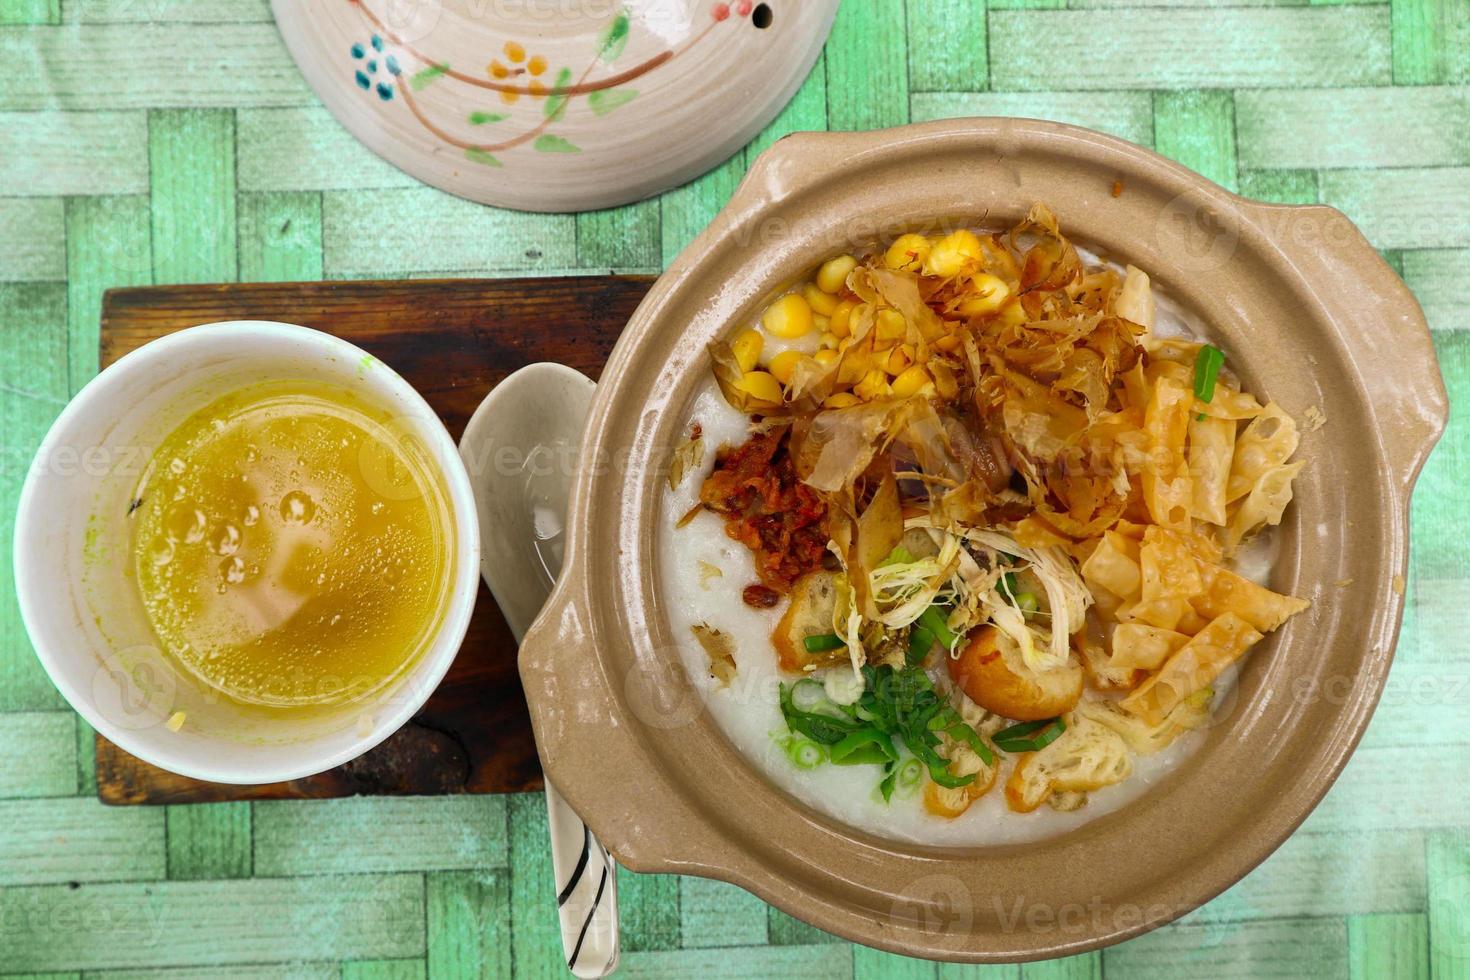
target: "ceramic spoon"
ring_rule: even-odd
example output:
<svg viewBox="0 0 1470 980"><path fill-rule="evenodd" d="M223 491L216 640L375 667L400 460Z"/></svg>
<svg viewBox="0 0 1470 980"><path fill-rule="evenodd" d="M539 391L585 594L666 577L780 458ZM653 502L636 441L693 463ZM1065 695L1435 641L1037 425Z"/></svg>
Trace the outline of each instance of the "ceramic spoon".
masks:
<svg viewBox="0 0 1470 980"><path fill-rule="evenodd" d="M494 388L469 421L459 447L474 487L482 537L482 574L518 643L550 593L562 565L563 521L574 476L581 431L596 386L586 376L559 364L537 363L517 371ZM545 786L562 940L569 969L579 978L598 978L610 974L618 965L619 947L615 862L549 782Z"/></svg>

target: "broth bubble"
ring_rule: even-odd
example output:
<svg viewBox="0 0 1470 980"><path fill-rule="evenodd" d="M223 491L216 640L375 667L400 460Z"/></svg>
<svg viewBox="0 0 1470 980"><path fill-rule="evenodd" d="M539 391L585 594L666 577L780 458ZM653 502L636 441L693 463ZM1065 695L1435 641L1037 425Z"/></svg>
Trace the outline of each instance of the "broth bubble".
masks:
<svg viewBox="0 0 1470 980"><path fill-rule="evenodd" d="M304 525L310 523L315 514L316 505L312 498L305 492L300 490L294 490L287 493L281 500L280 511L283 520L289 525Z"/></svg>

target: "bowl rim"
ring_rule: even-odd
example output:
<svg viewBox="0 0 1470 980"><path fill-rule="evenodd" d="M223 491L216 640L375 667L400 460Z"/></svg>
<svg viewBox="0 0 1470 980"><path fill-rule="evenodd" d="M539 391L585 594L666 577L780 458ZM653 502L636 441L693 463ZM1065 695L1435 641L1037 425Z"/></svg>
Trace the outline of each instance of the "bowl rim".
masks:
<svg viewBox="0 0 1470 980"><path fill-rule="evenodd" d="M1180 917L1238 881L1283 842L1325 795L1361 738L1384 687L1403 610L1403 596L1386 595L1372 610L1352 703L1339 713L1328 737L1312 746L1314 767L1288 802L1258 816L1251 840L1191 871L1187 882L1150 882L1155 894L1178 899L1130 924L1100 927L1071 936L1018 933L1004 948L944 946L906 922L865 915L844 905L846 880L838 873L825 883L762 864L761 855L792 852L730 835L736 820L712 820L648 741L627 705L631 678L612 678L604 650L639 634L657 614L600 598L593 581L616 560L627 562L624 536L589 528L589 512L597 506L599 518L639 522L640 501L595 502L595 488L606 490L598 468L579 474L570 515L566 572L522 648L521 667L544 768L614 854L635 870L697 874L734 882L800 918L847 938L893 952L968 962L1014 962L1080 952L1118 942ZM676 361L657 380L663 384L692 370L691 347L662 341L656 330L699 274L760 220L818 187L894 158L953 143L993 153L997 145L1075 154L1079 162L1170 191L1203 209L1228 216L1293 287L1291 295L1331 328L1339 346L1349 326L1363 330L1365 313L1338 324L1343 302L1311 280L1345 268L1372 287L1378 305L1367 311L1393 315L1402 331L1374 383L1387 405L1367 407L1366 449L1380 465L1383 524L1371 540L1387 570L1406 573L1408 503L1412 485L1446 421L1446 401L1424 315L1408 289L1343 214L1321 205L1289 206L1249 201L1144 148L1078 127L1035 119L952 119L872 133L797 134L782 140L758 159L724 211L673 263L636 312L606 366L583 441L593 461L634 446L654 423L635 421L626 406L616 420L627 432L613 433L613 405L634 400L631 377L649 378L639 361ZM634 817L612 807L606 777L577 770L579 734L566 721L572 716L608 723L595 750L625 771L642 767L641 798L658 802L668 812ZM1346 226L1349 238L1329 249L1288 248L1265 233L1266 218ZM595 653L597 676L573 685L558 679L558 650L571 647ZM1354 334L1367 355L1383 352L1384 341ZM650 482L647 472L627 481L629 497L641 494ZM774 786L760 776L765 801L786 808ZM1413 376L1418 394L1403 395L1391 383ZM1391 420L1402 438L1385 441L1381 427ZM756 264L752 279L761 279L768 264Z"/></svg>
<svg viewBox="0 0 1470 980"><path fill-rule="evenodd" d="M276 769L225 767L207 759L156 753L128 730L112 723L94 708L89 696L70 682L60 663L78 654L47 649L33 639L39 631L39 606L46 602L36 577L27 572L33 566L36 538L22 529L36 525L28 518L44 485L34 466L28 471L18 499L12 561L22 625L45 672L70 706L97 732L142 761L184 777L223 784L252 785L301 779L342 765L379 745L413 717L437 688L453 662L467 632L478 589L480 539L477 513L467 471L443 422L423 398L400 374L366 350L324 331L280 321L234 320L207 323L180 329L134 349L94 376L73 396L52 423L33 458L47 459L80 420L95 410L119 383L153 369L156 363L185 349L254 340L259 343L289 341L312 348L315 354L349 363L372 361L371 384L392 393L424 423L422 434L432 441L430 452L441 470L457 537L451 595L431 644L394 693L392 709L376 722L370 733L333 752Z"/></svg>

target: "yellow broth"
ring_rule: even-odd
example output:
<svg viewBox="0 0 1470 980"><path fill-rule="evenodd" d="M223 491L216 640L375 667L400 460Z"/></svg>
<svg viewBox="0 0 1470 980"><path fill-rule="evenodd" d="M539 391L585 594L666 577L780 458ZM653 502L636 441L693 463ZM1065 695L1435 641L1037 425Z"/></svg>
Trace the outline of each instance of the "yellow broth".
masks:
<svg viewBox="0 0 1470 980"><path fill-rule="evenodd" d="M341 704L377 691L406 670L430 643L448 597L453 520L437 469L421 445L393 423L392 416L341 388L317 382L282 382L254 386L223 396L186 420L158 447L141 482L134 511L133 560L144 607L162 648L201 681L239 703L275 707Z"/></svg>

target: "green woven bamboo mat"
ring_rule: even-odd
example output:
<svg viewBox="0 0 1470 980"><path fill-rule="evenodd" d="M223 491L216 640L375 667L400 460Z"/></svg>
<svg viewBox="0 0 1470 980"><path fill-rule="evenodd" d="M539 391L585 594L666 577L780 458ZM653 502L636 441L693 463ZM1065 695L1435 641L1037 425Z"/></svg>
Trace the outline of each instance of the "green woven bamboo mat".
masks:
<svg viewBox="0 0 1470 980"><path fill-rule="evenodd" d="M1387 694L1359 751L1329 798L1269 861L1224 895L1180 922L1102 953L1023 967L951 968L875 953L812 930L733 887L692 878L621 876L626 975L672 977L1468 977L1470 970L1470 526L1470 434L1461 400L1470 384L1470 26L1468 0L1421 0L1316 6L1255 0L1220 8L1201 0L845 0L829 45L808 82L770 130L716 172L656 200L597 214L538 216L483 209L416 184L357 145L315 101L280 44L265 0L0 0L0 557L0 975L383 978L562 975L541 798L372 799L106 810L93 799L91 734L48 684L19 625L8 557L16 493L36 443L64 403L96 370L99 297L107 286L170 282L660 270L724 203L755 153L788 130L869 128L960 114L1030 115L1081 123L1151 147L1248 196L1291 202L1323 201L1347 211L1415 290L1430 317L1455 414L1415 498L1408 618Z"/></svg>

